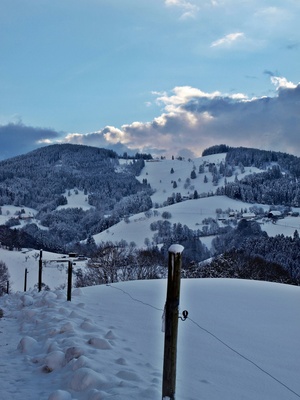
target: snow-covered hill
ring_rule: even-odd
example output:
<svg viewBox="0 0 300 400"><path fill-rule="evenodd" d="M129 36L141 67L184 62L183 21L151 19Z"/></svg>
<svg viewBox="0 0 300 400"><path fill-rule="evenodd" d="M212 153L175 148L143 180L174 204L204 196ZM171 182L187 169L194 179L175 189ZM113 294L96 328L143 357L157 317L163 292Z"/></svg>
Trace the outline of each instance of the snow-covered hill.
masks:
<svg viewBox="0 0 300 400"><path fill-rule="evenodd" d="M161 205L174 193L180 192L182 197L188 197L193 196L195 189L199 195L210 192L215 193L217 187L212 183L212 175L208 170L209 163L218 166L225 161L226 153L200 157L195 159L183 160L173 159L175 160L166 160L147 161L138 179L141 181L146 178L148 182L155 191L152 197L153 204ZM236 168L235 172L239 179L251 173L261 172L258 168L252 167L251 168L245 167L243 174L240 169ZM200 165L206 165L204 173L198 173ZM224 186L224 178L221 178L217 186ZM196 178L191 180L191 174L193 170L196 172ZM228 182L235 180L235 174L231 177L227 178ZM208 178L206 183L203 181L205 176ZM172 187L176 181L176 188Z"/></svg>
<svg viewBox="0 0 300 400"><path fill-rule="evenodd" d="M151 223L162 219L162 215L166 210L170 216L168 220L171 224L180 223L194 230L202 229L204 218L217 218L216 209L226 210L230 209L238 211L249 209L252 205L223 196L213 196L183 201L169 206L154 208L150 212L133 215L102 232L94 236L96 243L109 241L118 242L125 239L128 243L133 242L139 247L145 247L145 240L152 244L154 232L150 228ZM206 165L213 163L217 164L224 160L225 154L219 154L200 158L193 160L163 160L152 162L147 162L139 178L140 180L147 179L155 191L152 197L153 202L161 205L174 191L171 182L175 177L178 183L176 190L181 191L183 196L188 196L192 193L189 185L185 190L184 185L195 165L196 171L205 161ZM11 287L12 291L23 290L25 268L28 268L28 288L33 288L37 283L38 271L37 250L18 252L8 251L0 248L0 260L4 261L8 267L11 277ZM261 228L267 232L270 237L279 234L286 236L293 236L295 230L300 230L300 217L294 217L290 216L280 220L276 224L266 221L261 221ZM43 280L52 290L66 283L66 265L63 267L58 264L49 264L44 270ZM86 197L83 192L76 190L71 190L65 193L68 204L58 208L88 207ZM190 180L195 190L200 194L205 191L215 191L216 187L211 183L211 173L206 173L209 182L203 183L203 174L197 174L196 179ZM3 206L0 218L2 224L21 210L21 207L9 206ZM201 237L201 241L210 249L211 243L214 236ZM237 167L238 177L260 170L253 168L246 168L242 175ZM64 256L44 252L46 258L53 259ZM35 210L25 208L26 215L35 215ZM21 226L28 223L38 221L21 219ZM267 211L270 205L258 205ZM174 174L170 173L171 168L175 169ZM220 227L224 223L219 221ZM293 208L296 212L300 209ZM51 278L55 276L55 281Z"/></svg>
<svg viewBox="0 0 300 400"><path fill-rule="evenodd" d="M145 246L145 239L148 238L151 243L154 232L150 228L150 224L158 220L162 220L162 214L166 211L170 213L170 217L168 220L171 224L180 223L187 226L193 230L201 229L204 224L202 223L205 218L216 218L216 209L221 207L224 211L229 208L240 211L249 205L240 201L233 200L225 196L215 196L211 197L205 197L200 199L183 201L172 205L159 208L150 213L142 213L132 216L125 221L124 220L104 231L94 236L97 243L101 241L119 241L124 239L128 242L134 241L139 248ZM201 241L210 243L212 237L201 238ZM268 210L268 205L264 207Z"/></svg>
<svg viewBox="0 0 300 400"><path fill-rule="evenodd" d="M72 302L67 302L62 291L18 293L0 298L0 306L4 311L4 318L0 319L0 399L63 400L142 399L157 400L161 398L164 335L162 331L162 317L166 293L166 280L132 282L73 290ZM261 282L218 279L182 280L180 310L188 309L189 317L185 322L179 321L176 398L183 400L230 400L234 399L253 400L293 400L300 397L299 365L300 353L299 341L300 327L299 311L300 287Z"/></svg>
<svg viewBox="0 0 300 400"><path fill-rule="evenodd" d="M0 248L0 260L4 261L9 268L11 294L0 298L0 307L4 312L4 318L0 319L0 399L64 400L141 399L161 400L161 386L163 351L162 317L166 294L166 280L129 282L73 290L71 303L66 301L66 288L61 289L66 283L66 255L44 252L43 282L52 290L39 292L33 290L38 280L38 264L39 250L10 251ZM189 319L179 322L177 398L184 400L208 399L212 400L253 399L291 400L300 397L299 372L300 349L298 344L300 331L299 307L300 287L262 282L220 279L182 280L180 310L189 310ZM150 224L163 218L162 214L167 211L170 224L180 223L194 230L202 229L204 218L217 218L216 209L243 211L252 205L223 196L213 196L190 200L196 190L199 195L217 190L207 165L221 163L225 155L220 154L192 160L164 160L147 162L138 179L142 182L146 180L154 190L152 200L155 207L149 212L133 215L95 236L96 242L125 240L143 248L154 239ZM300 218L288 216L274 224L260 219L261 226L270 236L281 234L291 237L296 229L300 230ZM68 203L58 208L89 208L84 193L75 189L64 193ZM18 214L23 207L2 206L1 225ZM35 221L35 209L24 208L23 215L19 227ZM171 205L163 206L167 199L177 192L181 193L183 201ZM235 172L240 177L259 170L245 167L243 173L237 166ZM190 178L192 170L198 171L204 161L206 165L205 173L197 173L195 180ZM210 247L213 236L201 237L201 241ZM25 268L27 272L27 292L23 293ZM77 261L74 268L83 266L85 261ZM267 211L270 205L257 205ZM218 184L224 184L221 178ZM234 180L234 175L227 180Z"/></svg>
<svg viewBox="0 0 300 400"><path fill-rule="evenodd" d="M34 289L38 283L39 259L39 251L24 249L21 251L11 251L1 248L0 249L0 260L4 262L8 268L10 276L10 290L13 292L22 291L24 290L25 270L27 270L27 290ZM67 286L67 270L66 255L42 251L42 257L43 263L42 282L51 289ZM77 268L84 267L86 260L74 260L74 271Z"/></svg>
<svg viewBox="0 0 300 400"><path fill-rule="evenodd" d="M201 229L203 225L202 221L206 218L217 218L216 209L226 210L230 209L236 211L247 210L251 207L256 206L261 208L266 212L270 209L270 205L264 204L251 204L229 198L225 196L204 197L206 193L215 193L218 187L224 186L224 178L220 179L216 187L212 181L212 175L208 170L208 164L218 165L222 162L224 163L226 154L216 154L191 160L157 160L147 162L138 178L141 182L146 179L154 191L152 198L154 206L152 213L142 213L131 216L106 230L94 236L96 243L108 241L116 242L122 240L129 242L135 242L138 247L145 247L145 239L152 243L153 233L150 228L151 223L162 219L163 212L167 211L172 216L169 220L170 224L179 223L187 226L193 230ZM281 233L287 236L292 236L295 230L300 228L300 218L289 217L274 224L269 221L261 221L261 226L271 237ZM256 167L245 167L243 172L237 167L233 176L227 178L227 182L234 181L236 175L240 180L248 174L263 172ZM184 201L170 205L163 206L167 198L179 192ZM195 179L190 179L191 171L199 171L199 165L206 165L205 173L197 173ZM209 248L213 236L201 237L201 241ZM199 196L204 196L195 200L193 196L195 189ZM172 187L176 180L176 188ZM204 183L204 176L208 178ZM300 209L292 208L296 211L300 211Z"/></svg>

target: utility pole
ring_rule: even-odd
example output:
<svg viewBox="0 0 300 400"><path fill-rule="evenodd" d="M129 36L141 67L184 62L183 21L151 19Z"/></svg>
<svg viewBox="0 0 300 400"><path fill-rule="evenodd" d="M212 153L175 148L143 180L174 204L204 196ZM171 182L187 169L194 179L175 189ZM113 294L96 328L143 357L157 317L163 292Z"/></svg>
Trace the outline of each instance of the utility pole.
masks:
<svg viewBox="0 0 300 400"><path fill-rule="evenodd" d="M181 258L181 254L184 249L182 245L174 245L170 246L169 250L168 274L167 297L165 307L165 330L164 353L163 378L162 399L167 398L171 400L175 400L176 372L177 345L178 329L179 308L180 290L181 266L182 262Z"/></svg>

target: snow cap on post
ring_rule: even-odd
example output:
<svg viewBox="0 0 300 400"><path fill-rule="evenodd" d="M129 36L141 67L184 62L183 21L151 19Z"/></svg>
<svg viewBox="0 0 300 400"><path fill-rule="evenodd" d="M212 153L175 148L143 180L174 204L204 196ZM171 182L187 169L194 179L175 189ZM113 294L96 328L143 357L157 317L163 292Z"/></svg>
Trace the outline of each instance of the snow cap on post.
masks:
<svg viewBox="0 0 300 400"><path fill-rule="evenodd" d="M184 248L182 245L176 244L174 244L170 246L168 250L170 254L171 253L176 254L180 253L181 254L183 252Z"/></svg>

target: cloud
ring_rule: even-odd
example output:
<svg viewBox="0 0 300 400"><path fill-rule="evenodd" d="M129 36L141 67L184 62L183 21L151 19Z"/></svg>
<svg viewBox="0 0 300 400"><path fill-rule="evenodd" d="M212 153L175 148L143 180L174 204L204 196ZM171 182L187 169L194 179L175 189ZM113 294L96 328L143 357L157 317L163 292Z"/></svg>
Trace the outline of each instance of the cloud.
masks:
<svg viewBox="0 0 300 400"><path fill-rule="evenodd" d="M123 130L116 128L112 126L107 126L101 130L95 132L89 133L71 133L67 134L64 138L59 141L61 143L69 143L85 145L97 147L110 149L121 155L125 152L129 154L134 154L140 150L137 146L133 145L129 148L126 145L127 140L125 136L125 132Z"/></svg>
<svg viewBox="0 0 300 400"><path fill-rule="evenodd" d="M64 142L81 144L112 149L119 154L126 152L133 155L138 151L160 156L183 155L200 156L205 148L216 144L225 143L233 147L241 146L252 147L291 153L297 155L300 151L300 115L299 111L300 97L300 84L296 84L283 77L276 76L268 70L271 82L275 88L274 96L249 98L242 93L221 93L220 91L208 92L189 86L178 86L169 92L156 92L156 102L160 105L162 112L150 121L146 122L136 121L119 127L107 126L98 131L90 133L69 133L63 137L56 132L49 129L27 127L21 124L10 124L0 128L0 137L2 141L2 159L4 148L7 154L14 152L18 154L23 153L42 144Z"/></svg>
<svg viewBox="0 0 300 400"><path fill-rule="evenodd" d="M22 154L58 139L61 135L61 134L51 129L47 128L42 128L36 127L26 126L20 121L17 123L11 123L4 125L0 125L0 139L1 143L0 152L0 159L4 159L18 155Z"/></svg>
<svg viewBox="0 0 300 400"><path fill-rule="evenodd" d="M234 43L240 40L245 38L245 36L243 32L235 32L237 33L232 33L228 34L222 38L212 42L210 47L229 47Z"/></svg>
<svg viewBox="0 0 300 400"><path fill-rule="evenodd" d="M164 153L168 156L180 154L193 154L199 157L205 148L215 144L224 143L233 146L244 146L261 148L298 154L300 150L299 136L300 128L299 104L300 100L300 85L296 85L282 77L271 76L271 81L275 86L277 93L272 97L249 98L242 93L224 94L218 91L207 93L189 86L176 87L169 93L158 93L156 101L163 107L163 112L150 122L135 122L124 125L119 129L110 126L94 134L80 135L81 142L105 145L105 147L120 145L130 150L146 152L159 155Z"/></svg>
<svg viewBox="0 0 300 400"><path fill-rule="evenodd" d="M291 16L288 10L286 9L273 6L268 6L270 7L264 7L259 9L255 12L254 16L270 26L278 26L281 22L285 22L289 20Z"/></svg>
<svg viewBox="0 0 300 400"><path fill-rule="evenodd" d="M234 146L245 146L269 149L297 154L300 150L300 144L298 139L300 131L300 117L299 113L300 91L300 85L296 85L284 78L272 76L270 81L276 86L276 93L273 97L249 98L241 93L225 94L218 92L206 93L196 88L188 87L175 87L171 93L158 96L157 101L164 106L164 112L150 122L145 123L137 122L121 127L123 144L129 147L134 146L144 151L146 149L151 152L155 147L160 149L169 155L187 151L199 156L205 148L213 144L224 143Z"/></svg>
<svg viewBox="0 0 300 400"><path fill-rule="evenodd" d="M276 74L273 72L269 70L264 70L263 74L264 73L266 75L271 76L269 77L274 77Z"/></svg>
<svg viewBox="0 0 300 400"><path fill-rule="evenodd" d="M286 49L291 50L298 50L300 46L300 43L298 42L293 42L295 43L288 44L286 47Z"/></svg>
<svg viewBox="0 0 300 400"><path fill-rule="evenodd" d="M199 10L199 7L195 4L185 0L165 0L165 5L169 7L176 7L182 10L183 12L180 18L180 19L184 19L195 18Z"/></svg>
<svg viewBox="0 0 300 400"><path fill-rule="evenodd" d="M296 89L297 87L297 85L292 82L289 81L285 78L284 77L272 76L271 79L272 83L276 86L277 90L284 89Z"/></svg>

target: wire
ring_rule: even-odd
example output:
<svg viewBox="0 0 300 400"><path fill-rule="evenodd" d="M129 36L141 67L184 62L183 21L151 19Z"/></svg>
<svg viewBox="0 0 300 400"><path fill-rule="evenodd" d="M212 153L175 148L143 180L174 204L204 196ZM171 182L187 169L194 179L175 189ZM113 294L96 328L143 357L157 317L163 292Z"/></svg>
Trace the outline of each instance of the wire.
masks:
<svg viewBox="0 0 300 400"><path fill-rule="evenodd" d="M285 384L275 377L270 373L261 367L256 363L236 350L232 347L226 343L214 334L205 328L199 325L199 324L189 317L186 318L189 320L200 329L202 330L211 336L218 341L223 345L242 358L253 365L262 372L267 375L289 391L299 398L300 398L300 395Z"/></svg>
<svg viewBox="0 0 300 400"><path fill-rule="evenodd" d="M279 226L292 228L298 230L300 227L300 226L296 227L291 225L285 224L281 224L277 222L276 224L275 222L275 225Z"/></svg>
<svg viewBox="0 0 300 400"><path fill-rule="evenodd" d="M205 328L200 325L195 321L187 315L185 320L189 320L197 327L211 336L220 343L227 348L254 366L263 373L268 376L286 389L293 394L299 398L300 398L300 395L281 381L249 358L245 356L241 353L229 345L217 336ZM131 294L125 291L110 284L105 285L117 290L118 290L127 295L134 301L155 309L155 310L164 312L164 310L156 307L150 304L133 297Z"/></svg>
<svg viewBox="0 0 300 400"><path fill-rule="evenodd" d="M142 301L136 298L135 298L129 293L125 291L124 290L111 285L112 284L108 284L105 286L108 286L112 288L120 291L129 296L132 300L147 306L152 308L158 311L162 311L162 312L165 310L156 307L148 303Z"/></svg>

